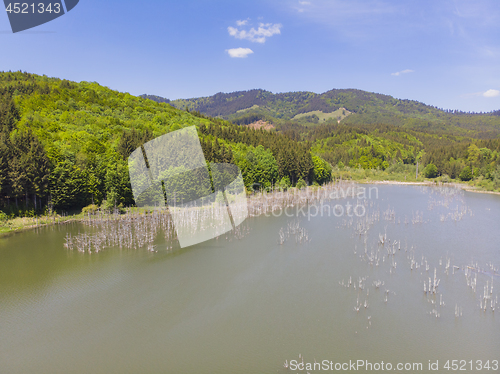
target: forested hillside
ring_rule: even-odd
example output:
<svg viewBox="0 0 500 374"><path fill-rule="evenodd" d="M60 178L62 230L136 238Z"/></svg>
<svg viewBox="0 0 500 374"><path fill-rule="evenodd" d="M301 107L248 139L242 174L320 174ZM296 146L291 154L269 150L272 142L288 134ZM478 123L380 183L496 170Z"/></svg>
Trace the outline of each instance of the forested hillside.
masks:
<svg viewBox="0 0 500 374"><path fill-rule="evenodd" d="M92 82L78 83L20 72L2 72L0 77L0 204L5 211L19 213L43 209L48 206L61 210L77 209L93 203L110 206L133 204L128 172L127 159L131 152L145 142L168 132L194 125L198 127L202 147L208 162L235 162L242 170L247 189L266 188L281 183L284 187L294 185L302 179L304 183L322 182L331 175L328 164L310 154L310 144L294 140L281 133L251 130L219 119L214 119L173 108L169 105L115 91Z"/></svg>
<svg viewBox="0 0 500 374"><path fill-rule="evenodd" d="M348 166L353 168L397 170L397 165L415 165L418 161L425 177L432 178L442 175L454 179L468 181L474 178L487 181L492 181L495 189L500 188L500 139L478 139L449 135L442 133L428 133L420 131L406 130L394 125L379 124L361 125L347 125L339 124L315 127L307 132L305 139L312 142L312 152L320 156L328 162L341 168Z"/></svg>
<svg viewBox="0 0 500 374"><path fill-rule="evenodd" d="M498 136L500 132L500 117L497 112L487 113L469 113L457 111L442 110L416 101L397 99L390 96L353 89L334 89L321 94L309 92L293 92L274 94L264 90L254 90L229 93L219 93L209 97L173 100L171 104L178 108L199 112L211 116L218 116L239 124L247 124L260 120L268 121L277 125L292 122L297 124L312 125L320 123L330 124L337 123L362 125L383 123L402 127L406 129L430 132L440 132L486 139ZM325 114L318 117L318 113Z"/></svg>

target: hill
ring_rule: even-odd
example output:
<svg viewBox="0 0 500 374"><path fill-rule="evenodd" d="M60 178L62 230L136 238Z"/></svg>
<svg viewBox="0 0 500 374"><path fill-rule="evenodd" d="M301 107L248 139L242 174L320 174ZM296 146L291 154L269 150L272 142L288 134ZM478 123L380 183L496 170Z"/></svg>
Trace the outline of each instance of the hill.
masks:
<svg viewBox="0 0 500 374"><path fill-rule="evenodd" d="M159 103L170 103L170 100L159 96L153 95L148 95L145 94L138 96L145 99L149 99L155 101Z"/></svg>
<svg viewBox="0 0 500 374"><path fill-rule="evenodd" d="M220 93L207 97L172 100L171 104L175 107L199 112L214 117L220 117L238 124L247 124L260 120L271 122L277 125L288 123L307 125L326 124L339 122L352 125L381 124L395 125L407 129L431 132L445 132L449 134L468 136L485 139L497 137L500 133L500 120L499 111L488 113L469 113L457 111L447 111L412 100L397 99L391 96L354 89L334 89L321 94L309 92L292 92L275 94L261 89L228 93Z"/></svg>
<svg viewBox="0 0 500 374"><path fill-rule="evenodd" d="M256 90L222 93L207 97L170 101L173 106L194 112L220 117L241 125L250 125L263 122L274 125L276 130L293 139L310 142L312 153L334 166L369 169L408 170L397 165L412 166L415 174L417 163L437 165L438 175L446 175L453 179L459 179L461 173L469 167L473 178L482 178L488 183L495 180L495 188L500 187L500 171L496 171L500 162L500 111L488 113L472 113L444 110L415 101L398 99L385 95L353 89L334 89L321 94L309 92L293 92L276 94L263 90ZM469 179L465 173L462 180Z"/></svg>
<svg viewBox="0 0 500 374"><path fill-rule="evenodd" d="M225 121L177 109L164 102L160 103L112 90L93 82L76 82L19 72L0 72L0 208L9 212L30 214L46 207L67 210L80 208L93 203L109 206L134 204L129 180L127 159L131 152L149 140L187 126L196 126L207 162L235 162L242 170L246 188L269 188L280 181L289 186L302 179L310 183L323 181L314 168L326 166L325 161L318 162L310 152L310 145L290 138L278 132L260 131L238 126Z"/></svg>

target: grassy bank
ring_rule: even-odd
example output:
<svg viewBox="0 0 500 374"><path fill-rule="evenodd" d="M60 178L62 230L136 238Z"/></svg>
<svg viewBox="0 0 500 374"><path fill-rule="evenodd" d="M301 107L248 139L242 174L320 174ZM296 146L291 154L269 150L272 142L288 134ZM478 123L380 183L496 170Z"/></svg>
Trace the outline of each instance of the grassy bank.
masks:
<svg viewBox="0 0 500 374"><path fill-rule="evenodd" d="M10 233L31 229L48 225L61 224L73 221L79 221L85 218L89 212L87 207L83 211L75 212L72 214L68 214L64 213L60 214L53 213L52 215L42 215L31 217L17 217L0 220L0 236ZM125 213L129 210L133 213L144 213L149 211L145 208L137 208L120 208L119 213ZM105 214L101 210L94 210L90 213L101 215L99 214ZM87 213L83 212L87 209Z"/></svg>
<svg viewBox="0 0 500 374"><path fill-rule="evenodd" d="M19 217L11 218L6 220L0 221L0 236L10 233L31 229L48 225L59 224L65 223L72 220L79 220L83 218L82 212L77 214L69 215L63 215L55 214L51 216L46 215L34 217Z"/></svg>

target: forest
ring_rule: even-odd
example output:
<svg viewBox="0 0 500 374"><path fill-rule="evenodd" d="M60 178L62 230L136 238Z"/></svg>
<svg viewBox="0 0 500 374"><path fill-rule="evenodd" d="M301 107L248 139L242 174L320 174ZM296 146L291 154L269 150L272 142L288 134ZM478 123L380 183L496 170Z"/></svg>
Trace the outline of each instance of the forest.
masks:
<svg viewBox="0 0 500 374"><path fill-rule="evenodd" d="M398 99L391 96L354 89L333 89L321 94L310 92L301 92L273 93L263 90L240 91L231 93L218 93L209 97L173 100L169 103L180 109L185 109L223 118L232 122L248 124L248 120L257 117L277 125L282 125L290 122L307 126L315 126L318 122L315 117L314 112L333 113L341 108L351 114L345 118L340 118L340 123L352 125L384 124L402 127L406 130L423 131L427 133L445 133L487 139L500 135L500 121L499 110L488 113L474 113L455 110L445 110L413 100ZM339 119L335 114L325 124L337 124ZM306 115L299 120L298 115Z"/></svg>
<svg viewBox="0 0 500 374"><path fill-rule="evenodd" d="M497 113L482 114L450 113L427 106L425 115L443 119L443 124L434 126L404 125L409 117L401 117L404 110L413 113L421 109L423 104L402 101L392 102L390 96L378 95L369 106L363 99L357 107L354 95L360 92L331 91L325 98L303 93L275 95L257 90L241 93L245 101L224 104L226 109L217 109L216 101L205 100L209 114L187 104L184 109L175 108L169 100L154 96L138 97L110 89L95 82L75 82L22 72L0 72L0 210L8 216L31 216L49 211L77 211L90 205L106 208L134 206L128 171L128 157L137 148L158 136L189 126L196 126L203 152L208 163L234 163L241 169L247 193L263 189L299 187L314 184L322 184L340 176L343 170L397 170L400 165L420 165L421 177L467 181L474 180L486 181L490 189L500 189L500 141L497 130ZM288 119L278 121L270 114L243 112L241 121L230 121L210 114L241 110L240 106L263 104L271 98L286 118L292 118L298 110L297 105L307 101L300 111L339 109L339 104L355 113L341 120L312 126ZM384 115L361 121L378 105L387 105L386 101L403 104L396 114L386 110ZM254 129L247 127L254 120L276 121L273 130ZM447 126L445 118L452 118L455 124ZM225 102L225 95L220 93L218 102Z"/></svg>
<svg viewBox="0 0 500 374"><path fill-rule="evenodd" d="M297 184L322 183L331 177L331 167L323 160L311 154L309 143L294 140L279 132L256 131L221 120L177 109L164 102L160 103L111 90L94 82L75 82L20 72L1 72L0 77L0 210L9 215L32 215L46 210L75 211L91 204L107 207L134 205L128 173L128 155L141 145L161 135L195 124L198 129L201 145L207 162L234 162L242 171L247 190L268 189L280 184L284 189Z"/></svg>

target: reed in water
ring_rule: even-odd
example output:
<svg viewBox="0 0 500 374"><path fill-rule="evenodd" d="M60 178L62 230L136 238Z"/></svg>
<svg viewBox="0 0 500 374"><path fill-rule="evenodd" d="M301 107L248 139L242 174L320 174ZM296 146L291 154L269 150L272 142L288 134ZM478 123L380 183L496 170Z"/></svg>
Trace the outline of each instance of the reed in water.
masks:
<svg viewBox="0 0 500 374"><path fill-rule="evenodd" d="M83 220L84 225L89 228L85 232L74 235L67 234L65 247L71 250L88 253L98 252L106 248L115 247L133 249L146 248L151 251L156 251L155 242L161 232L167 244L167 250L171 250L177 246L176 232L169 208L159 209L150 209L128 208L125 214L120 214L117 210L105 212L88 213ZM292 188L285 191L281 190L263 191L250 196L247 200L246 206L231 207L233 215L242 213L233 209L248 209L248 215L252 217L271 213L276 210L300 205L317 204L325 200L331 200L341 196L355 196L356 190L354 183L344 182L338 182L315 187L308 187L301 190ZM222 222L220 216L226 212L217 203L207 206L186 208L176 221L177 229L187 228L195 226L200 222ZM307 231L299 226L295 225L287 230L288 237L294 236L297 243L307 242L309 238ZM233 231L219 236L231 240L241 238L248 234L248 225L239 225ZM284 242L285 232L280 237L280 242ZM200 227L201 231L209 227Z"/></svg>

